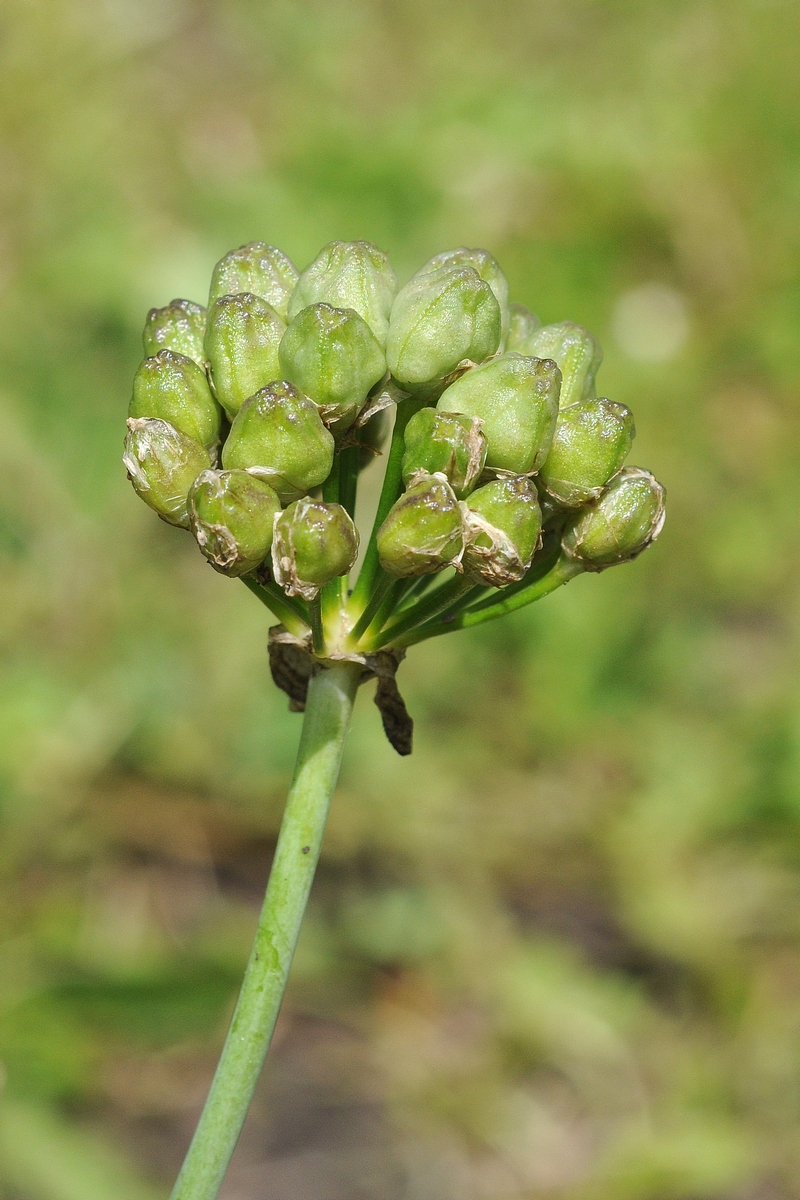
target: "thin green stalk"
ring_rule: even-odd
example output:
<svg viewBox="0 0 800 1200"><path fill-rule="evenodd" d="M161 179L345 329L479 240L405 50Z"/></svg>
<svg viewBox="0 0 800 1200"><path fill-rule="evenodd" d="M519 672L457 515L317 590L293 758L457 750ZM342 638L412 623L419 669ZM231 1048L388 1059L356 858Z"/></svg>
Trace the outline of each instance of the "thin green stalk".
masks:
<svg viewBox="0 0 800 1200"><path fill-rule="evenodd" d="M402 616L372 640L370 649L378 649L396 640L401 635L436 616L451 605L466 591L473 587L472 581L466 580L461 576L457 576L434 591L426 595Z"/></svg>
<svg viewBox="0 0 800 1200"><path fill-rule="evenodd" d="M379 610L390 595L393 600L398 590L398 585L402 585L403 581L384 573L379 578L375 588L364 609L352 629L349 639L356 644L372 623Z"/></svg>
<svg viewBox="0 0 800 1200"><path fill-rule="evenodd" d="M359 679L361 667L341 663L311 678L296 764L256 936L225 1046L200 1120L170 1200L215 1200L244 1122L278 1014L319 854L330 802L337 781L343 747Z"/></svg>
<svg viewBox="0 0 800 1200"><path fill-rule="evenodd" d="M320 594L318 594L309 604L309 612L312 637L312 642L314 653L319 656L324 656L326 648L325 643L325 638Z"/></svg>
<svg viewBox="0 0 800 1200"><path fill-rule="evenodd" d="M242 580L251 592L258 597L261 601L285 627L290 632L296 636L303 636L307 634L309 626L308 611L299 601L288 598L282 590L272 581L259 582L252 576L242 576Z"/></svg>
<svg viewBox="0 0 800 1200"><path fill-rule="evenodd" d="M450 617L446 614L442 619L429 621L397 639L394 644L405 647L454 630L472 627L514 611L544 597L582 572L583 568L577 562L561 557L549 573L527 587L485 606L481 605Z"/></svg>
<svg viewBox="0 0 800 1200"><path fill-rule="evenodd" d="M377 533L391 508L402 492L402 461L405 448L404 433L408 421L427 402L425 398L407 398L398 403L392 437L381 494L370 538L357 582L351 600L354 612L363 609L374 589L376 581L381 571L376 541Z"/></svg>
<svg viewBox="0 0 800 1200"><path fill-rule="evenodd" d="M358 466L359 446L351 446L342 450L340 456L340 483L339 488L340 492L339 501L345 508L354 520L355 514L359 473Z"/></svg>

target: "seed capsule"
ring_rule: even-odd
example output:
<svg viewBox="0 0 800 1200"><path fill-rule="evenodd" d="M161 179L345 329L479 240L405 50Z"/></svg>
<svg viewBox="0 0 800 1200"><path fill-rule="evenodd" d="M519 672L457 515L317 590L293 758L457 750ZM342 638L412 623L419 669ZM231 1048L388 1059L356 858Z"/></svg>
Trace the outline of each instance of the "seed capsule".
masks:
<svg viewBox="0 0 800 1200"><path fill-rule="evenodd" d="M198 474L209 467L209 454L199 442L179 430L165 420L154 418L129 418L123 460L134 488L139 496L161 517L170 524L188 529L187 497L191 487Z"/></svg>
<svg viewBox="0 0 800 1200"><path fill-rule="evenodd" d="M506 349L528 356L536 356L530 348L532 335L541 327L541 320L525 306L514 302L510 307L509 329L506 344Z"/></svg>
<svg viewBox="0 0 800 1200"><path fill-rule="evenodd" d="M304 308L292 319L280 343L279 357L282 377L288 379L322 408L323 419L336 436L343 434L351 425L364 405L369 391L386 373L385 356L369 327L355 310L335 308L326 303L317 303Z"/></svg>
<svg viewBox="0 0 800 1200"><path fill-rule="evenodd" d="M412 481L406 492L394 504L377 534L377 544L381 565L390 574L401 577L430 574L459 561L464 545L463 515L453 491L443 475L422 475Z"/></svg>
<svg viewBox="0 0 800 1200"><path fill-rule="evenodd" d="M540 540L542 517L535 484L526 475L494 480L475 491L462 507L467 531L466 545L462 562L466 574L479 580L487 586L502 587L521 579L529 567Z"/></svg>
<svg viewBox="0 0 800 1200"><path fill-rule="evenodd" d="M570 405L560 410L553 441L547 458L540 471L539 479L550 495L564 508L578 508L599 496L607 483L622 465L630 449L635 432L633 414L626 406L606 399L591 399Z"/></svg>
<svg viewBox="0 0 800 1200"><path fill-rule="evenodd" d="M234 420L221 454L224 469L243 469L266 480L275 489L283 504L292 501L323 482L329 475L333 461L334 439L325 427L314 403L286 381L280 381L261 389L244 404Z"/></svg>
<svg viewBox="0 0 800 1200"><path fill-rule="evenodd" d="M480 248L470 249L464 246L434 255L417 274L434 272L442 267L467 265L473 267L481 278L491 287L500 308L501 318L501 345L504 345L508 334L510 314L509 307L509 286L508 281L498 262L485 250Z"/></svg>
<svg viewBox="0 0 800 1200"><path fill-rule="evenodd" d="M488 445L479 419L458 413L446 413L423 407L409 421L405 431L405 448L402 466L403 481L407 484L412 476L420 472L444 474L458 499L463 500L474 488L485 465Z"/></svg>
<svg viewBox="0 0 800 1200"><path fill-rule="evenodd" d="M538 357L555 360L562 374L561 407L596 396L595 378L602 361L602 349L592 334L581 326L568 321L542 326L527 339L525 353Z"/></svg>
<svg viewBox="0 0 800 1200"><path fill-rule="evenodd" d="M129 408L129 416L133 418L155 418L167 421L183 433L200 442L210 451L218 444L220 434L221 412L211 393L204 371L192 359L165 349L141 362L134 378L133 393Z"/></svg>
<svg viewBox="0 0 800 1200"><path fill-rule="evenodd" d="M205 470L195 480L188 497L188 508L191 528L202 552L215 569L230 576L240 576L253 570L265 560L272 544L274 518L281 508L277 494L266 482L242 470L225 471Z"/></svg>
<svg viewBox="0 0 800 1200"><path fill-rule="evenodd" d="M143 333L144 348L146 356L153 356L163 349L167 349L191 359L201 366L204 362L203 342L206 322L206 309L188 300L175 299L167 307L150 309Z"/></svg>
<svg viewBox="0 0 800 1200"><path fill-rule="evenodd" d="M253 294L244 293L223 296L210 308L205 339L205 352L210 365L215 391L229 418L233 419L245 401L257 391L281 377L278 348L286 327L278 313L266 302Z"/></svg>
<svg viewBox="0 0 800 1200"><path fill-rule="evenodd" d="M223 296L247 293L257 296L268 304L285 320L289 301L298 279L298 272L286 255L276 248L263 242L252 242L228 253L218 262L213 271L208 306L210 310L215 302Z"/></svg>
<svg viewBox="0 0 800 1200"><path fill-rule="evenodd" d="M355 310L367 324L381 347L385 347L390 312L397 286L396 276L386 255L370 242L362 241L351 242L333 241L323 248L315 260L302 272L289 305L288 314L290 321L307 305L323 302L338 308Z"/></svg>
<svg viewBox="0 0 800 1200"><path fill-rule="evenodd" d="M566 529L562 541L563 550L571 558L580 562L585 570L600 571L610 566L632 560L657 538L663 526L665 514L665 492L663 486L647 471L633 466L623 469L611 482L598 500L588 505L573 517Z"/></svg>
<svg viewBox="0 0 800 1200"><path fill-rule="evenodd" d="M289 596L298 596L312 601L324 585L334 578L348 573L356 560L359 542L358 530L342 505L325 503L304 497L286 507L275 520L272 554L273 573L275 580Z"/></svg>
<svg viewBox="0 0 800 1200"><path fill-rule="evenodd" d="M446 266L434 271L416 275L400 290L392 308L386 351L387 363L392 374L401 384L412 387L445 379L462 361L481 362L497 350L500 340L501 318L500 307L491 288L471 266Z"/></svg>
<svg viewBox="0 0 800 1200"><path fill-rule="evenodd" d="M464 413L481 419L488 444L486 467L518 474L535 473L544 461L550 448L557 417L561 377L559 369L553 361L507 353L464 374L446 389L438 401L438 410Z"/></svg>

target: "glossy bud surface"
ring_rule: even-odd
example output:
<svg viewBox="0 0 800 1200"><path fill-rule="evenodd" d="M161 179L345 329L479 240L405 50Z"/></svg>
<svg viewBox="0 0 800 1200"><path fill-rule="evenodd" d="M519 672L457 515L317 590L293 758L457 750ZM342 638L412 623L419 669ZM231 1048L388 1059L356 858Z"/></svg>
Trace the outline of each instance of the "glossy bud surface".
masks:
<svg viewBox="0 0 800 1200"><path fill-rule="evenodd" d="M378 532L377 543L381 565L388 574L403 577L430 574L458 561L463 550L464 538L462 511L452 489L443 476L424 475L412 481L407 491L396 501Z"/></svg>
<svg viewBox="0 0 800 1200"><path fill-rule="evenodd" d="M577 508L598 497L607 483L623 464L629 452L635 432L633 415L627 406L602 398L583 401L561 409L549 454L540 471L540 481L550 495L564 508Z"/></svg>
<svg viewBox="0 0 800 1200"><path fill-rule="evenodd" d="M220 434L221 412L211 393L204 370L194 360L169 350L163 350L141 362L134 378L132 398L129 407L129 416L134 418L147 417L167 421L183 433L198 441L210 450L218 443Z"/></svg>
<svg viewBox="0 0 800 1200"><path fill-rule="evenodd" d="M510 313L509 306L509 284L506 276L496 259L486 249L459 247L435 255L423 266L418 274L428 273L449 266L471 266L491 288L499 305L501 316L501 344L505 343L509 328Z"/></svg>
<svg viewBox="0 0 800 1200"><path fill-rule="evenodd" d="M581 326L569 321L542 326L527 339L527 353L537 357L553 359L562 373L561 402L562 407L596 396L595 378L602 361L602 349L592 334Z"/></svg>
<svg viewBox="0 0 800 1200"><path fill-rule="evenodd" d="M302 273L292 296L288 311L289 319L293 319L303 308L315 303L324 302L337 308L355 310L367 324L382 349L386 344L389 316L397 287L396 276L387 256L370 242L362 241L353 242L333 241L323 248L318 256Z"/></svg>
<svg viewBox="0 0 800 1200"><path fill-rule="evenodd" d="M656 539L663 525L665 509L665 492L663 486L648 472L640 468L630 467L624 469L614 478L598 500L588 505L575 516L565 530L562 541L563 550L571 558L579 561L587 571L597 571L633 559Z"/></svg>
<svg viewBox="0 0 800 1200"><path fill-rule="evenodd" d="M486 462L487 442L479 419L459 413L439 412L431 408L422 408L408 422L405 432L405 448L402 466L403 481L407 484L412 476L422 471L431 474L437 472L445 475L458 500L464 499L475 487Z"/></svg>
<svg viewBox="0 0 800 1200"><path fill-rule="evenodd" d="M213 271L208 306L210 310L214 303L223 296L245 293L255 295L270 305L282 318L286 318L289 301L298 279L298 272L288 257L275 247L263 242L252 242L228 253L218 262Z"/></svg>
<svg viewBox="0 0 800 1200"><path fill-rule="evenodd" d="M505 346L506 350L516 352L528 356L537 356L530 347L533 334L541 327L541 320L525 306L518 303L512 303L509 308L509 328Z"/></svg>
<svg viewBox="0 0 800 1200"><path fill-rule="evenodd" d="M161 350L166 349L185 356L202 366L204 362L204 349L203 345L206 321L206 308L189 301L175 298L169 305L162 308L154 308L149 311L143 333L143 343L146 356L154 356Z"/></svg>
<svg viewBox="0 0 800 1200"><path fill-rule="evenodd" d="M276 520L272 553L273 574L276 581L289 596L299 596L307 600L313 600L320 588L338 576L347 574L356 560L359 542L358 532L350 516L340 504L326 503L305 497L288 506Z"/></svg>
<svg viewBox="0 0 800 1200"><path fill-rule="evenodd" d="M187 496L198 474L209 467L209 454L199 442L183 433L165 420L150 418L129 418L123 461L136 492L157 514L170 524L188 528Z"/></svg>
<svg viewBox="0 0 800 1200"><path fill-rule="evenodd" d="M399 292L392 309L387 346L387 366L399 383L412 387L446 378L463 361L481 362L496 351L500 343L501 311L493 291L471 266L445 266L437 270L415 275Z"/></svg>
<svg viewBox="0 0 800 1200"><path fill-rule="evenodd" d="M209 312L205 341L205 351L217 397L232 420L246 400L268 384L281 378L278 349L286 327L283 320L269 304L253 294L244 293L224 296L213 304Z"/></svg>
<svg viewBox="0 0 800 1200"><path fill-rule="evenodd" d="M507 353L465 373L444 391L438 402L438 410L464 413L481 419L488 444L486 467L517 474L536 472L548 455L557 419L561 376L553 361Z"/></svg>
<svg viewBox="0 0 800 1200"><path fill-rule="evenodd" d="M467 531L467 542L462 562L466 573L488 586L501 587L521 579L529 567L540 538L542 519L536 487L530 478L521 476L494 480L475 491L464 506Z"/></svg>
<svg viewBox="0 0 800 1200"><path fill-rule="evenodd" d="M205 470L196 478L187 500L191 528L203 554L219 572L232 576L239 576L253 570L265 560L272 546L274 518L281 508L278 496L266 482L244 470L223 471Z"/></svg>
<svg viewBox="0 0 800 1200"><path fill-rule="evenodd" d="M304 308L292 319L281 340L279 354L281 377L289 380L323 409L323 418L336 437L350 427L365 404L368 392L386 373L385 356L369 327L355 310L335 308L326 303L317 303Z"/></svg>
<svg viewBox="0 0 800 1200"><path fill-rule="evenodd" d="M286 381L280 381L260 390L246 402L234 420L222 453L223 467L227 470L238 468L248 470L266 480L275 490L283 503L289 503L324 481L330 472L333 460L334 439L323 423L315 404Z"/></svg>

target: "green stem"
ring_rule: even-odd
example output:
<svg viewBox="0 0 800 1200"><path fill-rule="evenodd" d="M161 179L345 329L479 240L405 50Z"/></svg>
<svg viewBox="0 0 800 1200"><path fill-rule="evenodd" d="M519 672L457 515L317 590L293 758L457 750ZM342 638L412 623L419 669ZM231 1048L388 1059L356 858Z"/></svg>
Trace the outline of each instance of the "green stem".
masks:
<svg viewBox="0 0 800 1200"><path fill-rule="evenodd" d="M373 592L376 580L381 570L376 540L377 533L402 490L402 462L405 448L404 433L408 421L427 401L423 398L406 398L397 405L395 421L382 489L372 531L358 579L351 599L354 612L362 609Z"/></svg>
<svg viewBox="0 0 800 1200"><path fill-rule="evenodd" d="M299 602L291 600L273 581L259 582L252 576L243 576L242 580L251 592L258 597L261 601L285 627L290 632L296 636L302 636L308 633L309 622L307 611L299 607Z"/></svg>
<svg viewBox="0 0 800 1200"><path fill-rule="evenodd" d="M278 1014L319 854L330 802L334 790L361 669L351 664L339 664L311 678L296 764L256 936L225 1045L201 1118L170 1200L215 1200L247 1113Z"/></svg>
<svg viewBox="0 0 800 1200"><path fill-rule="evenodd" d="M406 647L435 636L459 629L472 627L505 615L544 597L582 572L583 568L577 562L561 557L550 572L524 588L483 607L479 605L472 609L456 614L451 618L446 615L442 619L430 621L409 632L408 636L400 637L395 644Z"/></svg>
<svg viewBox="0 0 800 1200"><path fill-rule="evenodd" d="M339 501L345 508L351 517L355 520L355 514L359 473L358 466L359 446L350 446L340 452L340 483L339 487L340 493Z"/></svg>
<svg viewBox="0 0 800 1200"><path fill-rule="evenodd" d="M401 635L438 615L474 586L472 580L466 580L458 574L455 578L425 596L396 621L373 639L369 649L378 649L396 640Z"/></svg>
<svg viewBox="0 0 800 1200"><path fill-rule="evenodd" d="M314 653L319 656L324 656L325 652L325 637L322 614L321 599L319 594L309 604L309 612L312 637L312 642Z"/></svg>
<svg viewBox="0 0 800 1200"><path fill-rule="evenodd" d="M394 594L404 581L383 573L376 586L364 609L352 629L349 640L356 644L372 623L379 610L390 593Z"/></svg>

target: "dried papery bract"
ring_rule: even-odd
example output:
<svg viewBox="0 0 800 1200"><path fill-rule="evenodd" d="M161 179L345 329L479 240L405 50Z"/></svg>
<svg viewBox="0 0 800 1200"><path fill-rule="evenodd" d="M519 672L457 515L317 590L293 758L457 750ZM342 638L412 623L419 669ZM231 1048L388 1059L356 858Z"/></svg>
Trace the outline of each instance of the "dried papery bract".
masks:
<svg viewBox="0 0 800 1200"><path fill-rule="evenodd" d="M230 576L240 576L254 570L267 558L272 544L274 519L282 507L277 494L265 481L243 470L222 471L208 470L198 475L189 494L188 505L191 529L203 554L215 569Z"/></svg>
<svg viewBox="0 0 800 1200"><path fill-rule="evenodd" d="M462 561L464 573L488 586L501 588L522 579L531 564L534 553L540 543L542 517L535 484L526 475L494 480L475 491L463 506L466 531L466 545Z"/></svg>
<svg viewBox="0 0 800 1200"><path fill-rule="evenodd" d="M187 507L188 494L197 476L209 466L209 454L202 444L178 430L166 420L147 418L129 418L123 461L136 493L163 519L173 525L188 528L189 522Z"/></svg>
<svg viewBox="0 0 800 1200"><path fill-rule="evenodd" d="M356 559L359 542L357 529L346 510L338 503L325 503L304 497L289 506L275 518L272 557L274 579L290 597L298 596L308 601L313 600L323 586L333 579L349 572Z"/></svg>
<svg viewBox="0 0 800 1200"><path fill-rule="evenodd" d="M382 568L393 576L404 577L429 574L459 562L464 547L464 523L459 503L445 475L421 473L411 480L405 493L393 506L377 534L377 544Z"/></svg>
<svg viewBox="0 0 800 1200"><path fill-rule="evenodd" d="M410 419L405 432L405 448L402 465L403 480L406 484L419 473L444 474L458 499L464 499L475 487L485 466L488 444L480 419L459 413L439 412L430 408L423 408Z"/></svg>

